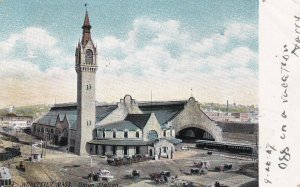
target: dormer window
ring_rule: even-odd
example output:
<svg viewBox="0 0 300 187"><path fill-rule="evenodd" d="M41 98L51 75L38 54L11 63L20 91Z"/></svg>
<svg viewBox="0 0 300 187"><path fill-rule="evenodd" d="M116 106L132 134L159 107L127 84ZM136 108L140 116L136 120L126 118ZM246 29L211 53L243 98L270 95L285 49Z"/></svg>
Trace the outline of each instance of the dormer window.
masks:
<svg viewBox="0 0 300 187"><path fill-rule="evenodd" d="M125 131L124 134L124 138L128 138L128 131Z"/></svg>
<svg viewBox="0 0 300 187"><path fill-rule="evenodd" d="M105 138L105 131L102 132L102 137Z"/></svg>
<svg viewBox="0 0 300 187"><path fill-rule="evenodd" d="M113 138L116 138L116 133L117 132L113 131Z"/></svg>
<svg viewBox="0 0 300 187"><path fill-rule="evenodd" d="M163 131L163 136L166 137L166 130Z"/></svg>
<svg viewBox="0 0 300 187"><path fill-rule="evenodd" d="M139 138L139 131L137 131L136 134L136 138Z"/></svg>

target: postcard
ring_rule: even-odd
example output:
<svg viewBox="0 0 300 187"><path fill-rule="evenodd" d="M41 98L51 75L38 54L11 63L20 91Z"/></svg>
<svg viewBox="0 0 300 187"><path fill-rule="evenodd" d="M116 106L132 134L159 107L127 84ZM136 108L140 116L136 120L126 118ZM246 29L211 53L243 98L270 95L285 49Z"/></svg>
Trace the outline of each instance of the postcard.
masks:
<svg viewBox="0 0 300 187"><path fill-rule="evenodd" d="M0 20L2 24L0 35L0 186L10 187L57 186L61 187L110 186L138 187L142 186L239 187L274 186L300 186L300 179L298 175L300 152L297 146L300 141L298 123L300 117L297 112L300 105L299 87L300 23L300 2L296 0L233 0L188 0L184 1L140 0L82 1L0 0Z"/></svg>

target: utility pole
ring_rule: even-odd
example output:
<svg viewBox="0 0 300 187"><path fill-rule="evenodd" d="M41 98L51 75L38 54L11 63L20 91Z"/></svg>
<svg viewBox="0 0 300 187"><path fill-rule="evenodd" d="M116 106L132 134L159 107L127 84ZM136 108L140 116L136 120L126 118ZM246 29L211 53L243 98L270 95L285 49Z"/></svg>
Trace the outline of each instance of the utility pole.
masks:
<svg viewBox="0 0 300 187"><path fill-rule="evenodd" d="M12 117L10 117L10 128L11 126L10 131L10 135L11 147L13 148L12 134L11 130L12 131L11 127L12 129Z"/></svg>
<svg viewBox="0 0 300 187"><path fill-rule="evenodd" d="M33 143L33 136L31 134L31 156L30 154L31 161L32 163L32 153L33 149L32 151L33 147L32 149Z"/></svg>
<svg viewBox="0 0 300 187"><path fill-rule="evenodd" d="M90 163L91 171L91 175L93 173L92 166L92 155L90 155Z"/></svg>
<svg viewBox="0 0 300 187"><path fill-rule="evenodd" d="M45 148L44 146L45 151L44 156L46 156L47 144L48 137L47 139L48 135L48 132L46 132L45 134L45 138L44 142L45 140L44 144Z"/></svg>
<svg viewBox="0 0 300 187"><path fill-rule="evenodd" d="M42 150L41 157L43 157L43 140L41 140L41 148ZM43 138L44 140L44 137Z"/></svg>

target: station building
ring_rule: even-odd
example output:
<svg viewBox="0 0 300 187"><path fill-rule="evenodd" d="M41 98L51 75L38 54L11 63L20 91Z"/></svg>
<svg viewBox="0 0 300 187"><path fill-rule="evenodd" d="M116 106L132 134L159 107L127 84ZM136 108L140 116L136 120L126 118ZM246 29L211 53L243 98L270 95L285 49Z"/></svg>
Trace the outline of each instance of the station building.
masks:
<svg viewBox="0 0 300 187"><path fill-rule="evenodd" d="M77 75L77 103L58 104L51 108L49 112L34 121L32 127L32 133L37 136L46 140L50 140L61 145L67 145L69 151L79 155L113 155L122 156L127 155L131 156L136 154L147 155L157 158L162 157L173 158L175 151L175 145L185 140L196 140L200 139L220 142L229 141L234 141L251 143L255 142L255 131L247 132L248 126L244 128L228 128L226 124L219 124L212 120L201 110L200 105L193 97L186 100L178 101L173 101L139 102L128 95L115 104L97 104L95 97L96 93L95 89L96 85L95 78L98 67L97 56L97 49L92 40L91 33L91 27L87 11L84 19L82 39L78 44L75 51L75 68ZM238 133L238 139L235 138Z"/></svg>

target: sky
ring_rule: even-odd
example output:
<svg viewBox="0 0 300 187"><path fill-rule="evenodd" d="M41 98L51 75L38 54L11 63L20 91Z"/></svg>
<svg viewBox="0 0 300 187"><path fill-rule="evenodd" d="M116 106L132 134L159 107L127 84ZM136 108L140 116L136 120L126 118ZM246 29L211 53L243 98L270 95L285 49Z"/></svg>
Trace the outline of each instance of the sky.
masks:
<svg viewBox="0 0 300 187"><path fill-rule="evenodd" d="M14 0L0 0L0 21L2 25L0 29L0 107L72 102L76 101L75 47L82 35L82 26L86 9L84 5L86 2L90 19L92 38L97 47L98 53L98 70L96 76L96 99L100 102L117 102L127 94L139 101L151 100L151 90L153 100L178 100L187 99L192 95L198 102L233 103L248 105L258 105L258 1L254 0L200 0L133 0L129 1L117 0L71 0L67 1L51 0L30 0L26 1Z"/></svg>

